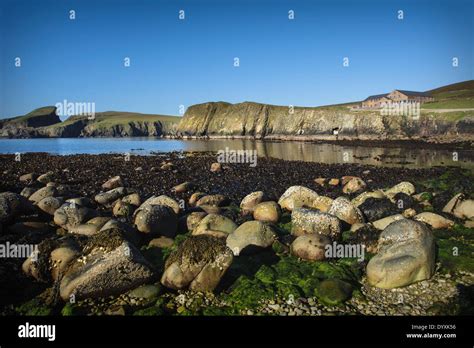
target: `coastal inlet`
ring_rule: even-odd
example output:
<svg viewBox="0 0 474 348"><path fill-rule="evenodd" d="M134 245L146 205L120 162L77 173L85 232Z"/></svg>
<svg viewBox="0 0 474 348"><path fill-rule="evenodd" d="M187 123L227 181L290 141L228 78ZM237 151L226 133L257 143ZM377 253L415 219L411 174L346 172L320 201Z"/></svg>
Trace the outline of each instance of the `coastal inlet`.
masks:
<svg viewBox="0 0 474 348"><path fill-rule="evenodd" d="M473 314L474 248L474 172L460 167L413 168L376 166L342 162L335 164L285 160L260 156L255 167L245 163L218 163L215 151L150 152L147 156L132 154L65 155L61 156L43 153L0 154L1 175L0 186L0 311L2 315L454 315ZM17 252L23 246L35 246L36 253L24 256Z"/></svg>
<svg viewBox="0 0 474 348"><path fill-rule="evenodd" d="M361 141L341 142L324 142L280 141L245 139L195 139L191 140L158 138L154 137L133 137L131 138L45 138L23 139L0 139L0 152L12 154L30 152L32 148L37 152L43 152L62 155L115 153L120 154L129 153L139 155L148 155L155 152L191 151L208 152L217 152L226 148L237 150L256 151L258 156L295 161L316 162L330 164L345 163L392 167L423 168L429 168L435 166L455 166L474 170L474 147L451 144L435 145L437 144L408 141L376 142Z"/></svg>

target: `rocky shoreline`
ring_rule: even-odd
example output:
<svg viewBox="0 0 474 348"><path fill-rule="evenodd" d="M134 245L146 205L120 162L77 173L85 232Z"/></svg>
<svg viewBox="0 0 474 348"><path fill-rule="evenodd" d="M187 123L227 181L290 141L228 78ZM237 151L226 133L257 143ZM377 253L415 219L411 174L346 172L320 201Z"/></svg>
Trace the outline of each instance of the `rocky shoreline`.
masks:
<svg viewBox="0 0 474 348"><path fill-rule="evenodd" d="M259 158L258 165L216 163L216 154L197 152L156 153L150 156L94 155L57 156L39 153L22 154L20 162L12 155L0 155L2 170L0 189L1 244L38 245L38 258L8 258L0 267L2 315L301 315L441 315L473 314L474 248L473 173L459 168L440 167L425 169L386 168L348 164L333 165ZM330 256L323 252L333 245L364 247L365 254Z"/></svg>

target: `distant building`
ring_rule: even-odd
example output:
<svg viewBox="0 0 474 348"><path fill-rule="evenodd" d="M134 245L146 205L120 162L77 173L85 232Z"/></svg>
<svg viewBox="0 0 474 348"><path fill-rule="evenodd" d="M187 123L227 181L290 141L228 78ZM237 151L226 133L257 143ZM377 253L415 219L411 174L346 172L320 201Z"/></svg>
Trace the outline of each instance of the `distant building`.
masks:
<svg viewBox="0 0 474 348"><path fill-rule="evenodd" d="M389 93L370 96L362 102L362 108L380 108L384 103L388 103L390 102L394 103L401 102L418 102L421 104L427 102L434 101L433 97L427 93L423 92L418 92L402 90L395 90Z"/></svg>

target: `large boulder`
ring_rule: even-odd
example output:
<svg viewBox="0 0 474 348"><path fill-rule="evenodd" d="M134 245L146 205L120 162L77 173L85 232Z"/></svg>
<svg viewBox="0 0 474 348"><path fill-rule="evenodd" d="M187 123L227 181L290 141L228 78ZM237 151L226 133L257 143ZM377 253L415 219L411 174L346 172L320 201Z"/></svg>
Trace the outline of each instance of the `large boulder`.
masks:
<svg viewBox="0 0 474 348"><path fill-rule="evenodd" d="M224 238L237 229L237 225L229 218L221 215L215 214L209 214L202 219L194 230L193 229L192 235L201 235L205 234L217 237L222 237Z"/></svg>
<svg viewBox="0 0 474 348"><path fill-rule="evenodd" d="M145 233L152 237L155 236L164 236L173 238L176 235L178 223L178 219L174 210L168 206L158 205L148 205L139 209L135 216L134 222L138 231Z"/></svg>
<svg viewBox="0 0 474 348"><path fill-rule="evenodd" d="M63 227L64 229L69 230L83 223L96 216L98 214L95 210L72 203L66 202L58 209L54 213L54 223L59 226Z"/></svg>
<svg viewBox="0 0 474 348"><path fill-rule="evenodd" d="M149 198L144 202L142 204L138 209L138 211L142 210L148 207L156 205L166 206L172 209L175 213L175 214L179 214L180 210L180 207L178 202L172 198L168 196L164 195L159 195L161 196L153 196Z"/></svg>
<svg viewBox="0 0 474 348"><path fill-rule="evenodd" d="M262 191L256 191L249 194L243 198L240 204L241 211L242 215L252 214L254 210L257 205L263 201L264 197L264 192Z"/></svg>
<svg viewBox="0 0 474 348"><path fill-rule="evenodd" d="M381 234L379 240L379 251L369 262L367 266L367 278L370 285L388 289L409 285L415 282L431 278L435 269L435 242L431 231L427 226L420 222L404 219L395 222L389 225Z"/></svg>
<svg viewBox="0 0 474 348"><path fill-rule="evenodd" d="M291 233L296 236L300 236L308 234L319 234L327 236L334 240L339 239L341 232L341 225L339 219L333 215L327 213L323 213L318 211L304 208L301 208L293 210L291 218L292 224L292 229Z"/></svg>
<svg viewBox="0 0 474 348"><path fill-rule="evenodd" d="M344 197L337 197L333 202L329 210L328 209L328 213L337 217L341 220L351 225L357 223L364 223L364 218L360 210L352 204L350 200Z"/></svg>
<svg viewBox="0 0 474 348"><path fill-rule="evenodd" d="M46 197L52 197L56 195L57 195L57 189L54 187L50 186L46 186L42 188L41 188L35 192L31 195L30 195L28 199L34 203L36 203L36 204Z"/></svg>
<svg viewBox="0 0 474 348"><path fill-rule="evenodd" d="M31 213L33 211L33 207L31 203L24 197L18 194L10 192L4 192L0 194L0 223L6 223L12 221L14 218L22 215Z"/></svg>
<svg viewBox="0 0 474 348"><path fill-rule="evenodd" d="M228 235L226 242L228 246L236 256L242 253L248 253L256 251L263 248L266 248L272 245L276 238L276 235L273 229L267 224L260 221L247 221L241 225L234 231Z"/></svg>
<svg viewBox="0 0 474 348"><path fill-rule="evenodd" d="M196 291L213 291L226 271L232 263L233 257L232 251L226 245L224 239L206 235L200 235L196 236L191 236L181 243L177 250L173 252L165 262L165 269L160 282L165 286L172 289L188 289Z"/></svg>
<svg viewBox="0 0 474 348"><path fill-rule="evenodd" d="M124 240L117 246L108 249L98 246L87 252L86 257L82 257L71 266L66 274L62 279L60 285L60 295L63 300L69 300L72 294L76 299L105 297L120 294L137 287L152 279L153 273L150 267L137 248L128 242Z"/></svg>
<svg viewBox="0 0 474 348"><path fill-rule="evenodd" d="M42 199L42 200L37 203L37 206L40 210L49 215L54 215L54 212L61 207L64 202L64 199L60 197L54 197L50 196L52 197L47 197Z"/></svg>
<svg viewBox="0 0 474 348"><path fill-rule="evenodd" d="M272 201L268 201L264 202L258 204L255 208L253 214L254 219L259 221L266 222L276 223L280 220L281 212L280 206L276 202Z"/></svg>
<svg viewBox="0 0 474 348"><path fill-rule="evenodd" d="M321 260L325 259L326 246L331 244L331 240L327 236L319 234L309 234L307 235L303 235L296 238L291 245L290 249L292 254L302 259L307 260Z"/></svg>
<svg viewBox="0 0 474 348"><path fill-rule="evenodd" d="M292 186L286 190L280 198L278 202L282 209L285 209L291 211L298 208L305 207L312 207L313 201L319 196L316 192L308 188L301 186Z"/></svg>

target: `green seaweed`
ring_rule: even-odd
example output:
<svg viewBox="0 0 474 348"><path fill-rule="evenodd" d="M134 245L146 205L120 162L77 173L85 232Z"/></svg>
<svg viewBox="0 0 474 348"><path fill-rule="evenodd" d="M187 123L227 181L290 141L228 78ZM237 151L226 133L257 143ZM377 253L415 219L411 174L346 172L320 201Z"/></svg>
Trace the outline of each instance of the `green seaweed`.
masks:
<svg viewBox="0 0 474 348"><path fill-rule="evenodd" d="M17 307L15 307L15 310L18 314L22 315L31 316L48 316L52 314L52 308L51 308L45 304L40 299L36 298L33 299L28 301L22 304Z"/></svg>

